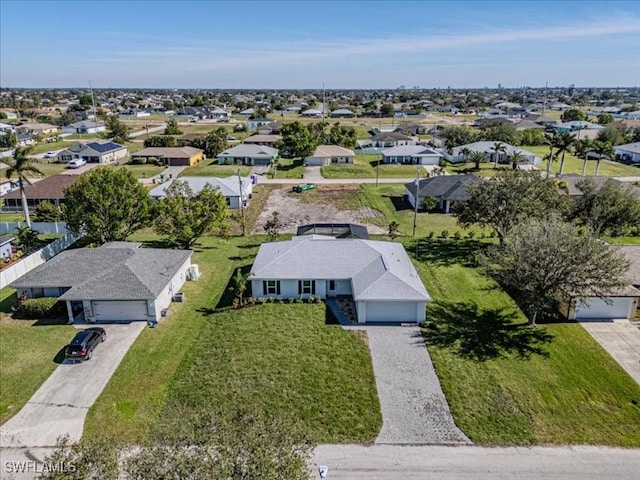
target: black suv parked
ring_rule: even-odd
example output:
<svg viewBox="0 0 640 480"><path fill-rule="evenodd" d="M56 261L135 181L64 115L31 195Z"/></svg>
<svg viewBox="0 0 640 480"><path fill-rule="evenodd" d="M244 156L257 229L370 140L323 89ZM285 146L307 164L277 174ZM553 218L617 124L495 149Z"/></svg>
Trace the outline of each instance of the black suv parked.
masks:
<svg viewBox="0 0 640 480"><path fill-rule="evenodd" d="M94 348L106 339L106 333L104 329L99 327L92 327L78 333L67 347L65 351L65 357L70 360L74 361L79 360L87 360L91 359Z"/></svg>

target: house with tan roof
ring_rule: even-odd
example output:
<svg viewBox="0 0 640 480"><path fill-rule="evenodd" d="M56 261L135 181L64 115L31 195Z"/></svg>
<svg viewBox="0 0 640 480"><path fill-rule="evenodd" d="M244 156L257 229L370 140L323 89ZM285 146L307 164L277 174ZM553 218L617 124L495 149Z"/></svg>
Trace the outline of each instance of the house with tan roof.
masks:
<svg viewBox="0 0 640 480"><path fill-rule="evenodd" d="M51 176L30 184L26 185L24 189L28 205L30 209L36 207L40 202L48 201L59 207L65 196L65 190L74 183L80 177L76 175L58 174ZM0 198L5 203L1 211L10 212L15 212L22 211L22 200L20 190L16 188Z"/></svg>
<svg viewBox="0 0 640 480"><path fill-rule="evenodd" d="M309 166L319 166L333 164L353 164L355 159L355 154L353 150L336 145L319 145L311 156L305 158L305 164Z"/></svg>

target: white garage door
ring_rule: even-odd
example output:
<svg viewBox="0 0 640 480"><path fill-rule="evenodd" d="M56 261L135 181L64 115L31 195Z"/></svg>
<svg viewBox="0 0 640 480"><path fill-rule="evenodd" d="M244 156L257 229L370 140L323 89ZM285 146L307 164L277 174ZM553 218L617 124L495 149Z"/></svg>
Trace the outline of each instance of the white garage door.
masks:
<svg viewBox="0 0 640 480"><path fill-rule="evenodd" d="M92 301L92 308L96 321L122 321L147 320L147 301Z"/></svg>
<svg viewBox="0 0 640 480"><path fill-rule="evenodd" d="M417 321L416 314L416 302L393 302L371 301L366 301L366 322L413 322Z"/></svg>
<svg viewBox="0 0 640 480"><path fill-rule="evenodd" d="M582 303L576 304L575 319L621 319L628 318L633 301L633 299L628 297L610 297L611 305L607 304L603 299L592 299L588 300L586 305Z"/></svg>

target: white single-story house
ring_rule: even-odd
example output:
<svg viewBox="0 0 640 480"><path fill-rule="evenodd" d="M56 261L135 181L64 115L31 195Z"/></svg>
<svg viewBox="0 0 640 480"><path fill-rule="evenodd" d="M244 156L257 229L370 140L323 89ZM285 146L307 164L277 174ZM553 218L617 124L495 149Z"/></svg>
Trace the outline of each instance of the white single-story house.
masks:
<svg viewBox="0 0 640 480"><path fill-rule="evenodd" d="M344 108L340 108L335 110L330 113L330 117L333 118L352 118L356 117L356 114L352 111L348 109Z"/></svg>
<svg viewBox="0 0 640 480"><path fill-rule="evenodd" d="M383 150L382 153L384 163L397 163L423 165L439 165L442 154L428 147L421 145L404 145Z"/></svg>
<svg viewBox="0 0 640 480"><path fill-rule="evenodd" d="M424 199L428 197L436 198L439 202L438 208L442 210L446 213L450 212L452 206L457 202L467 201L471 198L467 189L468 185L481 181L480 178L472 174L464 175L442 175L434 176L405 184L407 194L407 198L412 207L416 208L416 198L418 203L418 208L423 208L424 204Z"/></svg>
<svg viewBox="0 0 640 480"><path fill-rule="evenodd" d="M291 299L315 297L323 299L334 296L351 296L354 302L358 323L392 322L424 322L426 313L426 303L432 300L401 243L352 239L340 239L320 235L297 236L289 241L262 243L249 275L253 297L265 297Z"/></svg>
<svg viewBox="0 0 640 480"><path fill-rule="evenodd" d="M493 161L495 152L494 147L496 143L500 143L505 150L499 154L498 162L505 161L516 151L525 157L526 163L533 165L538 165L542 163L542 158L529 151L523 149L503 142L484 141L480 141L469 144L459 146L452 149L449 154L445 149L442 153L446 160L453 163L459 163L468 161L462 153L466 149L472 152L476 151L483 152L487 161Z"/></svg>
<svg viewBox="0 0 640 480"><path fill-rule="evenodd" d="M177 180L186 182L195 194L199 193L208 184L219 189L226 199L227 205L230 209L239 209L242 203L246 207L252 196L252 189L253 185L250 177L229 176L225 178L211 177L181 177L170 180L156 187L150 191L150 196L155 199L166 198L166 190Z"/></svg>
<svg viewBox="0 0 640 480"><path fill-rule="evenodd" d="M96 248L81 248L64 251L26 274L10 285L17 290L19 297L24 291L29 298L54 297L66 303L69 322L80 321L94 322L137 321L155 322L160 320L163 310L168 308L175 294L179 292L189 276L192 252L188 250L156 249L140 248L140 243L128 242L111 242Z"/></svg>
<svg viewBox="0 0 640 480"><path fill-rule="evenodd" d="M86 143L80 142L72 146L59 152L57 158L62 163L68 163L76 159L83 159L88 163L111 164L117 162L121 159L126 158L129 154L128 147L112 142L94 142Z"/></svg>
<svg viewBox="0 0 640 480"><path fill-rule="evenodd" d="M259 165L269 165L278 159L279 153L278 149L268 146L252 144L241 144L228 149L218 154L217 158L219 164L230 164Z"/></svg>
<svg viewBox="0 0 640 480"><path fill-rule="evenodd" d="M353 164L355 159L355 154L353 150L336 145L319 145L311 156L305 158L305 164L311 166L319 166L333 164Z"/></svg>
<svg viewBox="0 0 640 480"><path fill-rule="evenodd" d="M400 132L396 131L390 132L381 132L371 137L372 147L383 148L395 147L405 145L414 145L418 143L416 139L408 136Z"/></svg>
<svg viewBox="0 0 640 480"><path fill-rule="evenodd" d="M314 118L318 118L322 117L323 113L321 110L317 109L307 109L301 113L301 116L306 117Z"/></svg>
<svg viewBox="0 0 640 480"><path fill-rule="evenodd" d="M247 122L247 130L256 130L260 127L264 125L266 125L273 122L274 120L267 118L255 118L253 119L249 119Z"/></svg>
<svg viewBox="0 0 640 480"><path fill-rule="evenodd" d="M630 281L629 285L603 298L596 297L578 298L572 297L568 303L569 310L567 314L568 319L582 320L597 319L603 320L626 319L632 320L638 313L640 298L640 245L627 245L615 247L619 252L623 253L630 264L628 275Z"/></svg>
<svg viewBox="0 0 640 480"><path fill-rule="evenodd" d="M605 128L603 126L598 124L586 121L577 121L572 121L554 124L552 127L554 129L559 133L569 132L573 132L581 130L602 130Z"/></svg>
<svg viewBox="0 0 640 480"><path fill-rule="evenodd" d="M628 143L630 144L618 145L613 147L616 155L620 160L629 162L634 163L640 163L640 142Z"/></svg>
<svg viewBox="0 0 640 480"><path fill-rule="evenodd" d="M83 120L78 122L70 124L64 127L63 126L62 134L91 134L98 133L106 131L106 126L93 121L87 120Z"/></svg>

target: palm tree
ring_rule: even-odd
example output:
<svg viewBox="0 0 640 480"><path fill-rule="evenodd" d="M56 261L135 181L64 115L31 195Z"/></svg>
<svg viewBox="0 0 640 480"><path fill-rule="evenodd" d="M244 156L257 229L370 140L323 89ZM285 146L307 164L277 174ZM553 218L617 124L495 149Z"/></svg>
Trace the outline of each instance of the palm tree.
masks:
<svg viewBox="0 0 640 480"><path fill-rule="evenodd" d="M597 160L595 176L598 176L599 172L600 161L603 159L612 159L614 155L614 151L613 147L610 142L595 141L593 145L593 151L596 156L596 162Z"/></svg>
<svg viewBox="0 0 640 480"><path fill-rule="evenodd" d="M494 168L497 168L498 158L500 153L505 153L506 151L506 147L503 143L499 142L495 142L492 148L492 149L495 153L494 154Z"/></svg>
<svg viewBox="0 0 640 480"><path fill-rule="evenodd" d="M485 161L485 153L481 151L472 151L469 155L468 160L474 163L475 163L475 169L478 170L480 169L480 163Z"/></svg>
<svg viewBox="0 0 640 480"><path fill-rule="evenodd" d="M460 149L460 153L465 161L466 162L468 161L471 151L469 148L465 147Z"/></svg>
<svg viewBox="0 0 640 480"><path fill-rule="evenodd" d="M558 148L559 142L559 137L558 133L554 129L553 133L547 133L545 136L545 143L551 148L547 157L545 157L547 161L547 166L546 177L549 178L551 174L551 167L554 160L554 148Z"/></svg>
<svg viewBox="0 0 640 480"><path fill-rule="evenodd" d="M581 139L576 142L574 147L574 151L577 156L584 159L583 164L582 172L581 176L585 176L588 160L588 155L593 149L593 142L589 139Z"/></svg>
<svg viewBox="0 0 640 480"><path fill-rule="evenodd" d="M510 156L509 158L511 162L513 171L517 169L518 164L526 160L526 157L522 152L514 150Z"/></svg>
<svg viewBox="0 0 640 480"><path fill-rule="evenodd" d="M31 153L32 147L25 148L16 148L12 159L2 160L8 167L6 170L6 177L10 179L15 176L20 190L22 205L26 223L28 228L32 228L26 196L24 188L26 183L31 184L27 174L45 175L34 165L35 160L27 156Z"/></svg>
<svg viewBox="0 0 640 480"><path fill-rule="evenodd" d="M568 132L564 132L559 134L557 138L557 142L556 146L557 150L556 155L562 154L559 172L559 176L563 175L564 166L565 162L565 154L576 144L576 139Z"/></svg>

